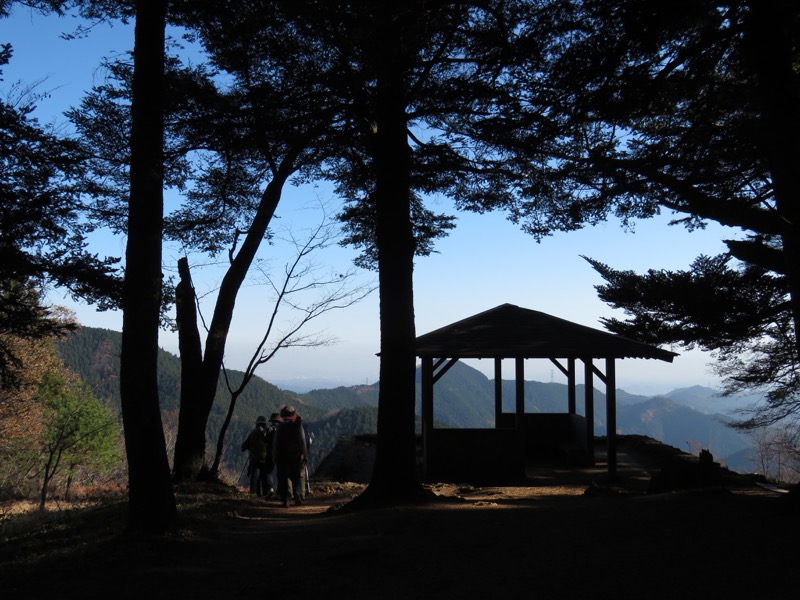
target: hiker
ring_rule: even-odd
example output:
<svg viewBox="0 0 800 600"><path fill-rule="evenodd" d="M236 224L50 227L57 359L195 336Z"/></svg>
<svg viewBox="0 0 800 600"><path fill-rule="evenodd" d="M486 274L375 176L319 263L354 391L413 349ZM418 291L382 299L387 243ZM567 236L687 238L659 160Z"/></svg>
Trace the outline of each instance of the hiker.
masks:
<svg viewBox="0 0 800 600"><path fill-rule="evenodd" d="M271 468L271 464L268 464L269 452L269 447L267 441L267 419L263 416L258 416L256 420L255 428L248 436L242 444L241 448L242 452L249 451L248 470L248 474L250 482L250 492L260 497L266 493L267 475Z"/></svg>
<svg viewBox="0 0 800 600"><path fill-rule="evenodd" d="M268 456L266 462L266 480L265 484L266 490L266 496L268 499L274 497L276 493L277 481L277 468L273 459L273 449L275 433L282 420L279 413L272 413L270 417L266 432L266 437Z"/></svg>
<svg viewBox="0 0 800 600"><path fill-rule="evenodd" d="M287 405L280 410L281 423L276 430L273 445L273 458L277 468L278 485L277 492L285 508L289 506L289 483L291 482L295 506L303 504L303 490L301 482L301 473L308 460L308 451L304 426L300 417L293 406Z"/></svg>

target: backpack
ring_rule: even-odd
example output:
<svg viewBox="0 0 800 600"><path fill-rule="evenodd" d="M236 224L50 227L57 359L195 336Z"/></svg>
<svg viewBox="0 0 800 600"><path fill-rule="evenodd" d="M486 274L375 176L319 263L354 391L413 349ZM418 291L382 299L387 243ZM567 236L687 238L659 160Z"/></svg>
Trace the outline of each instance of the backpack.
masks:
<svg viewBox="0 0 800 600"><path fill-rule="evenodd" d="M279 431L276 432L277 438L276 447L276 451L280 457L302 454L302 448L300 435L304 435L301 422L302 421L296 420L282 422L279 427Z"/></svg>

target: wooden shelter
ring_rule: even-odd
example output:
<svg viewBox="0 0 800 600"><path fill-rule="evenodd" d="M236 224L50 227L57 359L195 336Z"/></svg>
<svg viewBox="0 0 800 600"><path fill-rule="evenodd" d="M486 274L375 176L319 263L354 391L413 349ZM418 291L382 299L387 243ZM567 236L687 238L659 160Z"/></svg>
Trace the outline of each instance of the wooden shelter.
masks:
<svg viewBox="0 0 800 600"><path fill-rule="evenodd" d="M573 460L594 463L594 376L603 381L606 389L606 404L608 475L613 480L616 476L616 391L615 360L626 358L654 359L669 362L678 354L620 336L577 324L541 312L505 304L417 337L416 354L422 361L421 410L424 472L426 480L495 480L500 481L525 480L525 462L545 453L557 453ZM459 359L493 359L495 371L495 429L452 429L434 427L434 385ZM524 401L524 365L526 359L548 359L568 378L568 404L564 413L526 413ZM515 361L515 413L503 412L502 385L502 362L506 359ZM583 364L584 416L577 413L578 360ZM604 361L605 372L601 371L594 361Z"/></svg>

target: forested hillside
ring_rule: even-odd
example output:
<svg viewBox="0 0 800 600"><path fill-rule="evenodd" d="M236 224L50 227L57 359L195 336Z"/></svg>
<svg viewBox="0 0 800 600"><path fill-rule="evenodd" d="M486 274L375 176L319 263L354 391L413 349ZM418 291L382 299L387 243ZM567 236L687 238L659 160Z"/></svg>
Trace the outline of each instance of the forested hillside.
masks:
<svg viewBox="0 0 800 600"><path fill-rule="evenodd" d="M223 463L227 472L238 477L244 472L246 457L240 450L240 445L251 430L258 414L268 416L286 404L293 404L306 422L308 430L313 436L310 466L312 470L331 449L341 434L372 433L376 431L376 415L377 393L374 388L350 388L346 394L341 390L323 390L300 395L284 391L255 376L238 400L233 418L227 432ZM83 327L58 343L58 353L68 367L78 373L99 398L118 412L120 404L119 389L119 375L121 334L111 330ZM168 443L176 430L180 395L180 359L172 354L162 350L159 354L159 395ZM217 394L207 426L208 452L213 452L231 398L221 377ZM229 378L234 386L240 382L243 375L240 371L229 371ZM352 399L348 404L345 397Z"/></svg>

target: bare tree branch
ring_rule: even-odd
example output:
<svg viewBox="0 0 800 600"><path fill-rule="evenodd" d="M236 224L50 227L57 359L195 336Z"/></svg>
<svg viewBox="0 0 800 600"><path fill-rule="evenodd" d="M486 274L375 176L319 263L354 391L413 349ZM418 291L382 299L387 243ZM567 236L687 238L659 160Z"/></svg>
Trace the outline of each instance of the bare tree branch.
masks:
<svg viewBox="0 0 800 600"><path fill-rule="evenodd" d="M286 230L282 239L295 247L294 259L284 266L281 279L277 278L262 265L258 265L267 287L273 292L272 309L264 325L264 332L245 369L243 378L238 386L233 387L224 363L222 369L227 388L231 395L229 409L220 431L212 472L216 472L219 468L224 447L224 437L232 417L237 400L254 376L258 367L268 362L282 349L294 347L322 347L335 343L336 339L321 332L302 333L312 321L332 311L344 309L357 304L376 289L375 283L359 283L355 281L358 273L354 267L344 272L332 271L317 264L314 258L327 248L338 243L338 229L323 209L323 218L319 225L313 229L305 240L299 240L292 231ZM289 313L285 320L278 319L285 314Z"/></svg>

